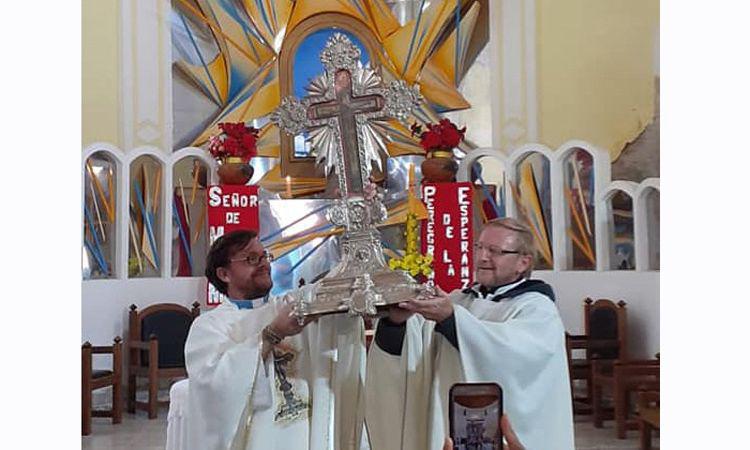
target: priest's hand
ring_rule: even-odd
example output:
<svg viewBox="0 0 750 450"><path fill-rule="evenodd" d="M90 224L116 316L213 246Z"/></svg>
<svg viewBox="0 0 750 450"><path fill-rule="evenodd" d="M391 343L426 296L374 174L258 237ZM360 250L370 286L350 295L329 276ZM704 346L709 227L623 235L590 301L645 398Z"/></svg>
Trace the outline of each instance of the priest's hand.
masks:
<svg viewBox="0 0 750 450"><path fill-rule="evenodd" d="M399 325L404 323L415 313L397 306L390 306L388 310L388 319L393 323Z"/></svg>
<svg viewBox="0 0 750 450"><path fill-rule="evenodd" d="M277 315L269 326L273 332L277 334L282 339L286 337L295 335L301 332L305 325L311 321L311 318L306 318L302 326L298 322L297 317L293 314L292 305L288 304L284 304L279 310Z"/></svg>
<svg viewBox="0 0 750 450"><path fill-rule="evenodd" d="M439 323L450 317L453 313L453 305L446 292L435 285L435 296L420 297L404 302L399 303L399 307L411 312L421 314L425 319L432 320Z"/></svg>

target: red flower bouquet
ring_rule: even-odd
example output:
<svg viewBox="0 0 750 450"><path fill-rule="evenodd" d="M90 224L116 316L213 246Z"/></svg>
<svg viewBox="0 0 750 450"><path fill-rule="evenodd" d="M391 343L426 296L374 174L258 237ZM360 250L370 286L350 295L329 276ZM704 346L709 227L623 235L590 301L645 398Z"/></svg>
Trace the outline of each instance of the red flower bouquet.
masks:
<svg viewBox="0 0 750 450"><path fill-rule="evenodd" d="M453 149L463 140L466 128L460 129L448 119L443 119L437 124L427 124L427 130L423 132L421 126L415 123L411 128L412 136L419 136L421 145L425 151L426 160L421 163L422 182L455 182L458 165L454 159Z"/></svg>
<svg viewBox="0 0 750 450"><path fill-rule="evenodd" d="M448 119L443 119L437 124L427 124L427 130L423 132L420 126L416 123L411 127L412 135L419 135L421 145L427 153L436 150L450 151L457 146L463 139L467 127L460 129Z"/></svg>
<svg viewBox="0 0 750 450"><path fill-rule="evenodd" d="M218 125L223 134L219 136L213 136L209 138L208 150L213 157L219 161L224 162L230 158L238 158L244 163L249 162L251 158L257 156L257 142L259 130L253 127L247 126L240 121L239 123L221 123Z"/></svg>

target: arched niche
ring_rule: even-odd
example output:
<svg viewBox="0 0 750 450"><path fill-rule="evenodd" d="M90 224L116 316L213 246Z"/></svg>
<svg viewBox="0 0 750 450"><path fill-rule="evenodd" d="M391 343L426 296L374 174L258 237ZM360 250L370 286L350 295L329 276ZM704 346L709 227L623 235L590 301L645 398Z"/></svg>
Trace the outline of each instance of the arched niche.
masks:
<svg viewBox="0 0 750 450"><path fill-rule="evenodd" d="M634 270L636 262L635 253L635 243L633 198L631 194L621 189L612 189L607 194L605 200L606 204L609 241L610 263L609 270Z"/></svg>
<svg viewBox="0 0 750 450"><path fill-rule="evenodd" d="M474 197L475 209L478 213L478 217L475 217L475 223L480 224L485 223L489 220L500 217L506 217L508 208L507 203L508 176L504 161L498 157L489 155L476 158L471 164L469 171L470 179L475 184Z"/></svg>
<svg viewBox="0 0 750 450"><path fill-rule="evenodd" d="M97 150L90 154L84 162L83 209L83 239L82 262L82 279L87 280L116 278L116 271L117 235L119 231L117 227L118 166L115 157L109 152L105 150Z"/></svg>
<svg viewBox="0 0 750 450"><path fill-rule="evenodd" d="M636 193L636 202L635 206L636 214L636 228L637 254L638 270L660 270L660 191L658 185L658 180L652 178L644 180L640 185Z"/></svg>
<svg viewBox="0 0 750 450"><path fill-rule="evenodd" d="M565 204L565 230L567 254L565 268L575 270L596 270L595 185L596 175L595 171L594 156L587 150L580 148L572 148L564 156L562 165L563 177L563 196Z"/></svg>
<svg viewBox="0 0 750 450"><path fill-rule="evenodd" d="M129 198L129 210L130 214L128 227L129 231L128 260L128 278L160 277L163 259L162 238L162 225L164 205L162 204L163 178L163 165L155 156L148 154L141 154L130 163ZM171 209L171 205L165 206Z"/></svg>
<svg viewBox="0 0 750 450"><path fill-rule="evenodd" d="M208 252L207 214L206 207L206 190L209 178L208 174L210 169L203 159L196 156L185 156L175 162L172 166L171 212L172 220L172 239L171 244L172 260L171 275L177 277L192 277L202 276L205 271L205 258Z"/></svg>
<svg viewBox="0 0 750 450"><path fill-rule="evenodd" d="M648 270L660 270L660 190L652 188L646 191L645 196L646 219L647 225L648 247Z"/></svg>
<svg viewBox="0 0 750 450"><path fill-rule="evenodd" d="M305 20L295 27L285 38L279 57L279 71L281 98L292 95L300 98L305 96L305 88L309 82L324 71L320 58L320 53L329 37L337 32L345 34L356 45L360 48L362 54L361 59L363 64L369 63L377 72L381 72L378 54L378 41L365 24L350 16L338 13L322 13ZM321 179L325 176L322 166L317 166L303 135L293 137L281 132L281 156L280 160L282 176L309 177L313 174ZM379 179L383 176L374 168L373 174Z"/></svg>
<svg viewBox="0 0 750 450"><path fill-rule="evenodd" d="M515 183L511 189L515 200L515 215L531 228L537 252L535 268L544 270L553 269L553 227L552 218L550 164L549 158L540 152L530 152L518 159L515 168Z"/></svg>

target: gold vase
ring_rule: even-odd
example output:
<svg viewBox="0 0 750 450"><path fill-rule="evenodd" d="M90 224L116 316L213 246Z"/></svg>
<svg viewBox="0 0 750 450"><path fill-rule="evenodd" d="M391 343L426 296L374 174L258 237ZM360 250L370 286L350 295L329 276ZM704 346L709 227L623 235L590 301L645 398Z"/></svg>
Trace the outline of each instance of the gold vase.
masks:
<svg viewBox="0 0 750 450"><path fill-rule="evenodd" d="M421 167L422 177L424 182L455 182L458 165L454 159L452 149L435 149L427 152L426 159L422 162Z"/></svg>
<svg viewBox="0 0 750 450"><path fill-rule="evenodd" d="M227 157L220 165L217 171L221 184L234 185L245 185L252 177L254 170L252 166L242 161L242 158L236 157Z"/></svg>

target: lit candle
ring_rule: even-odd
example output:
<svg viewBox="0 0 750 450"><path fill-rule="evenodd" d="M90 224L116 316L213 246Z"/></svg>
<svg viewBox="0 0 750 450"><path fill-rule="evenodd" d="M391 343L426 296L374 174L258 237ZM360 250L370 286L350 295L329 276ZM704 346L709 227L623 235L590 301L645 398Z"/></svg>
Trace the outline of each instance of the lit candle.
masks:
<svg viewBox="0 0 750 450"><path fill-rule="evenodd" d="M292 198L291 183L291 178L290 176L286 176L286 197L290 199Z"/></svg>

